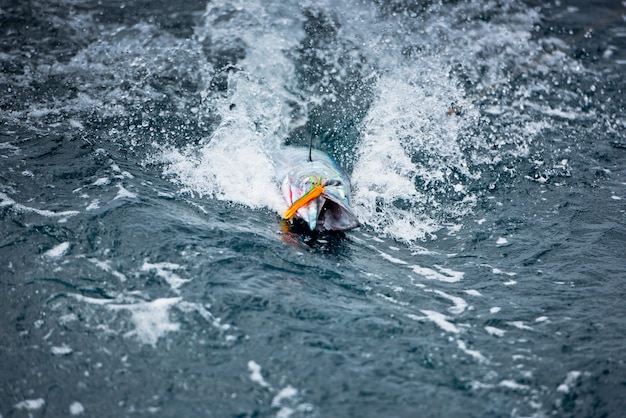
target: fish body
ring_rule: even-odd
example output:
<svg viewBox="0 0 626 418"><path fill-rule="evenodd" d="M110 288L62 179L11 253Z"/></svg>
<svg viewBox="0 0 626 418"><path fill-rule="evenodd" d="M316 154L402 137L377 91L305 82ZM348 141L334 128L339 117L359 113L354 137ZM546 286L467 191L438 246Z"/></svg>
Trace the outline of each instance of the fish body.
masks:
<svg viewBox="0 0 626 418"><path fill-rule="evenodd" d="M284 200L289 207L282 217L286 219L302 219L308 226L311 231L337 231L353 229L361 225L350 205L350 198L351 190L349 180L332 158L322 151L301 147L286 147L276 157L275 162L276 178L279 183Z"/></svg>

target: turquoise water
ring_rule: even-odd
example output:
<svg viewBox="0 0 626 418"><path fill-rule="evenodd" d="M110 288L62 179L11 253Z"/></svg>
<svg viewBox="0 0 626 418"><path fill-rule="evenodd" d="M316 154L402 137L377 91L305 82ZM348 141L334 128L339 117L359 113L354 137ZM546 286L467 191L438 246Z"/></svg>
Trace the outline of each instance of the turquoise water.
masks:
<svg viewBox="0 0 626 418"><path fill-rule="evenodd" d="M626 376L624 361L626 209L624 87L626 12L622 3L426 2L221 2L7 2L0 7L0 215L0 416L267 416L286 417L623 416ZM272 155L283 145L307 145L311 131L315 147L331 154L351 177L353 206L364 226L355 231L312 237L290 233L280 222L284 205L273 177Z"/></svg>

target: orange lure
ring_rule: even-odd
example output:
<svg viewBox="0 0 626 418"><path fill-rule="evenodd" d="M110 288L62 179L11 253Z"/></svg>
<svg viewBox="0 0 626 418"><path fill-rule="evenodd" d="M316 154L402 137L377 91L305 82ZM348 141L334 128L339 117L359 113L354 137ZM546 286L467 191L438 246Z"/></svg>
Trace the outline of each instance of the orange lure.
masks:
<svg viewBox="0 0 626 418"><path fill-rule="evenodd" d="M296 214L297 210L304 206L321 195L324 190L324 186L318 184L309 191L294 202L283 215L283 219L290 219Z"/></svg>

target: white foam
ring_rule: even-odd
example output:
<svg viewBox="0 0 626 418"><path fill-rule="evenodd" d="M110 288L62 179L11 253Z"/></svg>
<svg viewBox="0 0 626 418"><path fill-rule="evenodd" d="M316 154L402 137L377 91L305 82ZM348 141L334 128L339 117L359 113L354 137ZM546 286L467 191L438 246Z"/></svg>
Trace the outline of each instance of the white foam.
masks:
<svg viewBox="0 0 626 418"><path fill-rule="evenodd" d="M165 149L160 158L165 164L164 173L172 178L181 185L181 191L238 203L255 208L265 207L278 211L283 210L285 205L279 192L270 155L273 150L279 147L280 141L276 131L277 127L272 127L273 131L265 132L257 132L257 120L263 120L270 125L279 116L271 114L272 110L277 111L278 103L271 93L257 83L249 80L242 74L230 76L231 94L230 101L238 104L232 111L224 110L224 114L221 122L205 145L199 149L193 148L182 150L173 148Z"/></svg>
<svg viewBox="0 0 626 418"><path fill-rule="evenodd" d="M466 288L465 293L472 296L482 296L482 295L478 290L472 289L467 289Z"/></svg>
<svg viewBox="0 0 626 418"><path fill-rule="evenodd" d="M507 275L512 277L517 275L517 273L511 272L506 272L501 270L497 268L492 268L492 273L495 274L500 274ZM489 267L491 267L490 265Z"/></svg>
<svg viewBox="0 0 626 418"><path fill-rule="evenodd" d="M557 391L565 394L569 393L571 389L574 385L578 379L580 377L581 373L580 371L572 371L568 372L566 377L564 381L557 387Z"/></svg>
<svg viewBox="0 0 626 418"><path fill-rule="evenodd" d="M294 409L288 406L281 406L279 410L276 415L276 418L288 418L292 416L295 411Z"/></svg>
<svg viewBox="0 0 626 418"><path fill-rule="evenodd" d="M496 242L496 245L500 246L504 246L508 244L509 243L507 239L503 237L499 237Z"/></svg>
<svg viewBox="0 0 626 418"><path fill-rule="evenodd" d="M425 287L427 286L422 283L412 283L414 286L419 288L423 289L427 288ZM408 276L411 281L413 282L413 277L409 276Z"/></svg>
<svg viewBox="0 0 626 418"><path fill-rule="evenodd" d="M288 385L277 393L272 400L271 405L272 407L277 408L281 407L281 403L285 400L293 399L298 393L298 390L290 385Z"/></svg>
<svg viewBox="0 0 626 418"><path fill-rule="evenodd" d="M135 193L131 192L122 186L122 184L117 184L118 190L117 194L116 195L113 200L116 200L125 198L132 199L137 198L137 196Z"/></svg>
<svg viewBox="0 0 626 418"><path fill-rule="evenodd" d="M130 311L134 330L125 333L126 338L134 336L141 342L155 346L159 339L169 332L176 331L180 328L180 324L169 319L169 311L174 305L181 313L197 313L221 332L226 332L234 328L229 324L222 323L220 318L214 317L204 305L182 301L181 297L159 299L149 302L141 301L137 303L135 292L131 294L120 294L114 299L94 298L76 294L69 295L77 300L96 305L105 306L109 309L116 311ZM235 341L238 337L226 334L225 341ZM75 318L68 318L69 321Z"/></svg>
<svg viewBox="0 0 626 418"><path fill-rule="evenodd" d="M216 1L208 3L204 24L197 27L196 34L200 42L208 38L216 48L236 42L246 45L245 57L236 63L241 71L229 73L227 95L216 95L209 86L204 94L211 99L211 110L219 114L220 122L209 138L197 146L184 149L164 148L160 158L165 164L164 173L179 183L182 191L234 202L255 208L268 208L279 211L285 208L275 180L271 155L280 146L290 127L302 125L302 115L298 116L290 103L300 103L302 98L293 92L298 84L294 63L290 55L305 35L302 25L301 10L298 5L289 3L269 3L258 1ZM267 19L266 15L280 14L281 19Z"/></svg>
<svg viewBox="0 0 626 418"><path fill-rule="evenodd" d="M42 397L37 399L32 399L24 400L14 405L15 410L16 409L25 410L31 411L40 409L45 405L45 401Z"/></svg>
<svg viewBox="0 0 626 418"><path fill-rule="evenodd" d="M538 107L540 106L534 106L540 109L543 113L549 116L554 116L565 119L570 120L578 120L581 112L578 110L568 109L570 110L565 110L561 108L555 108L544 106Z"/></svg>
<svg viewBox="0 0 626 418"><path fill-rule="evenodd" d="M206 320L211 323L214 327L223 332L231 330L232 326L229 324L224 324L221 322L221 318L214 317L208 309L200 304L182 301L178 306L181 311L186 312L194 312L198 313ZM230 335L228 335L225 337L227 341L234 341L237 337Z"/></svg>
<svg viewBox="0 0 626 418"><path fill-rule="evenodd" d="M34 213L41 216L48 217L60 217L65 218L76 215L80 213L79 211L68 211L54 212L54 211L38 209L26 206L18 203L14 200L10 198L7 194L0 192L0 207L12 207L15 211L19 212Z"/></svg>
<svg viewBox="0 0 626 418"><path fill-rule="evenodd" d="M110 304L114 302L114 300L109 299L97 298L87 297L82 295L76 294L70 294L71 297L73 297L78 300L81 301L92 304L99 305L106 305Z"/></svg>
<svg viewBox="0 0 626 418"><path fill-rule="evenodd" d="M125 310L130 311L135 329L125 334L128 337L134 336L140 341L145 344L156 346L157 340L169 332L176 331L180 328L180 323L171 322L169 316L169 309L182 299L178 297L174 298L162 298L149 302L142 302L131 304L111 304L107 306L114 310ZM84 298L84 300L93 300L93 298Z"/></svg>
<svg viewBox="0 0 626 418"><path fill-rule="evenodd" d="M73 119L69 119L68 122L70 126L70 127L79 129L80 130L84 130L84 126L80 121Z"/></svg>
<svg viewBox="0 0 626 418"><path fill-rule="evenodd" d="M95 186L102 186L110 184L111 182L110 178L106 177L102 177L104 178L99 178L92 184Z"/></svg>
<svg viewBox="0 0 626 418"><path fill-rule="evenodd" d="M182 269L182 266L172 263L167 262L155 263L150 263L145 261L141 268L142 271L153 271L159 277L160 277L166 281L174 291L177 291L180 286L190 281L189 279L184 279L171 271L176 270Z"/></svg>
<svg viewBox="0 0 626 418"><path fill-rule="evenodd" d="M446 5L446 15L424 13L420 16L419 27L394 30L395 20L374 19L364 10L352 20L360 25L360 29L350 28L350 22L343 21L342 30L362 40L367 56L375 57L378 67L374 101L370 106L361 128L362 140L353 173L357 209L366 223L381 232L402 241L412 241L428 237L442 226L441 213L462 216L471 212L476 200L466 180L481 175L470 171L474 157L478 162L489 152L478 151L489 144L477 136L464 135L481 119L475 108L461 99L468 96L454 79L455 67L463 67L462 73L476 84L476 90L498 84L507 76L499 65L484 65L479 72L476 67L461 65L468 62L524 61L534 47L529 29L539 17L536 11L530 10L514 14L514 26L509 18L506 25L497 22L459 23L467 13L466 5ZM413 54L393 48L380 49L383 41L404 45L420 45L420 52ZM446 116L452 102L463 109L463 117ZM477 152L471 158L462 152L468 140ZM502 139L501 143L514 152L517 145ZM496 114L510 113L510 109L499 105ZM523 141L519 141L522 152L526 152ZM491 162L489 157L484 157L485 162ZM410 27L411 21L402 21Z"/></svg>
<svg viewBox="0 0 626 418"><path fill-rule="evenodd" d="M65 325L71 322L76 321L78 320L78 316L74 313L73 312L71 313L59 316L59 323Z"/></svg>
<svg viewBox="0 0 626 418"><path fill-rule="evenodd" d="M509 389L523 391L528 390L530 387L527 385L522 384L518 383L513 380L502 380L499 384L499 386Z"/></svg>
<svg viewBox="0 0 626 418"><path fill-rule="evenodd" d="M379 232L408 243L429 237L442 226L423 208L432 197L416 187L417 180L425 182L428 189L446 180L447 163L462 166L462 157L453 141L446 141L457 128L458 119L444 117L449 100L443 101L418 83L411 83L405 74L392 74L379 78L376 86L377 98L371 106L363 122L361 143L352 176L355 191L353 200L359 215L365 223L372 226ZM433 158L422 165L414 163L412 154L416 148ZM457 192L462 193L462 188L457 188Z"/></svg>
<svg viewBox="0 0 626 418"><path fill-rule="evenodd" d="M523 321L512 321L508 322L508 323L516 328L524 330L532 330L532 328L526 325L525 324Z"/></svg>
<svg viewBox="0 0 626 418"><path fill-rule="evenodd" d="M452 225L448 224L449 225L445 225L448 230L448 231L447 235L451 236L455 236L463 227L463 225L461 224L456 224ZM455 191L460 191L455 188Z"/></svg>
<svg viewBox="0 0 626 418"><path fill-rule="evenodd" d="M288 385L277 393L272 400L271 406L278 409L276 414L276 418L288 418L297 412L298 416L309 416L315 409L314 405L307 403L299 403L298 397L299 391L290 385Z"/></svg>
<svg viewBox="0 0 626 418"><path fill-rule="evenodd" d="M67 344L63 344L60 346L55 346L51 347L51 351L53 355L60 356L68 355L72 353L73 349L69 346Z"/></svg>
<svg viewBox="0 0 626 418"><path fill-rule="evenodd" d="M453 314L459 314L463 312L468 306L465 300L459 297L453 296L439 290L431 290L440 296L453 302L454 306L448 308L448 311Z"/></svg>
<svg viewBox="0 0 626 418"><path fill-rule="evenodd" d="M485 330L491 335L493 335L499 337L503 337L506 331L495 327L489 326L484 326Z"/></svg>
<svg viewBox="0 0 626 418"><path fill-rule="evenodd" d="M457 344L458 348L475 359L481 363L488 363L488 359L484 356L478 351L476 350L468 349L465 342L461 340L457 340Z"/></svg>
<svg viewBox="0 0 626 418"><path fill-rule="evenodd" d="M445 331L455 333L459 333L459 329L455 325L449 321L447 316L438 312L429 310L421 310L422 313L426 315L426 319L427 319L433 322Z"/></svg>
<svg viewBox="0 0 626 418"><path fill-rule="evenodd" d="M494 314L499 312L501 311L501 307L493 307L491 308L490 309L490 313Z"/></svg>
<svg viewBox="0 0 626 418"><path fill-rule="evenodd" d="M71 415L78 415L83 414L85 410L83 406L80 402L74 401L69 407L69 411Z"/></svg>
<svg viewBox="0 0 626 418"><path fill-rule="evenodd" d="M99 203L100 203L99 199L94 199L86 208L87 212L88 211L99 209Z"/></svg>
<svg viewBox="0 0 626 418"><path fill-rule="evenodd" d="M261 373L261 366L251 359L248 363L248 368L251 373L250 375L250 379L254 382L258 384L263 387L269 387L269 384L266 382Z"/></svg>
<svg viewBox="0 0 626 418"><path fill-rule="evenodd" d="M382 257L388 261L395 264L405 265L408 263L403 260L396 258L382 251L378 250L377 250Z"/></svg>
<svg viewBox="0 0 626 418"><path fill-rule="evenodd" d="M485 389L491 389L495 386L492 384L484 383L479 381L475 381L475 380L470 382L470 386L472 390Z"/></svg>
<svg viewBox="0 0 626 418"><path fill-rule="evenodd" d="M410 266L414 272L428 279L432 280L436 280L449 283L454 283L463 279L464 273L441 267L437 265L433 265L438 271L429 268L423 267L416 265Z"/></svg>
<svg viewBox="0 0 626 418"><path fill-rule="evenodd" d="M43 254L45 257L54 258L59 258L65 255L68 251L70 247L70 243L69 242L65 242L60 244L59 244L49 250L48 250Z"/></svg>
<svg viewBox="0 0 626 418"><path fill-rule="evenodd" d="M133 179L134 177L132 174L127 171L122 171L118 165L112 162L111 167L112 171L116 173L115 178L122 179Z"/></svg>
<svg viewBox="0 0 626 418"><path fill-rule="evenodd" d="M110 260L102 261L99 260L94 258L87 259L101 269L105 271L110 273L122 282L126 282L126 277L124 274L117 271L111 267L111 262Z"/></svg>

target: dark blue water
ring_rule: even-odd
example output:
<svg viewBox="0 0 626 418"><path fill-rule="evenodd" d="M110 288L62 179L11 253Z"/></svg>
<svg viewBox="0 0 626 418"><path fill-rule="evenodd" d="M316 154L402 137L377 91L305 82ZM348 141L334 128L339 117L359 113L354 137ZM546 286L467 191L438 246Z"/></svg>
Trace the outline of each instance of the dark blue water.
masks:
<svg viewBox="0 0 626 418"><path fill-rule="evenodd" d="M435 417L534 416L621 417L626 409L626 285L626 196L624 92L626 85L626 10L621 2L352 2L188 1L180 2L58 1L1 2L0 12L0 416ZM282 145L306 145L312 131L315 146L331 154L352 177L354 206L364 226L356 231L311 239L286 231L280 221L283 204L273 177L272 156Z"/></svg>

